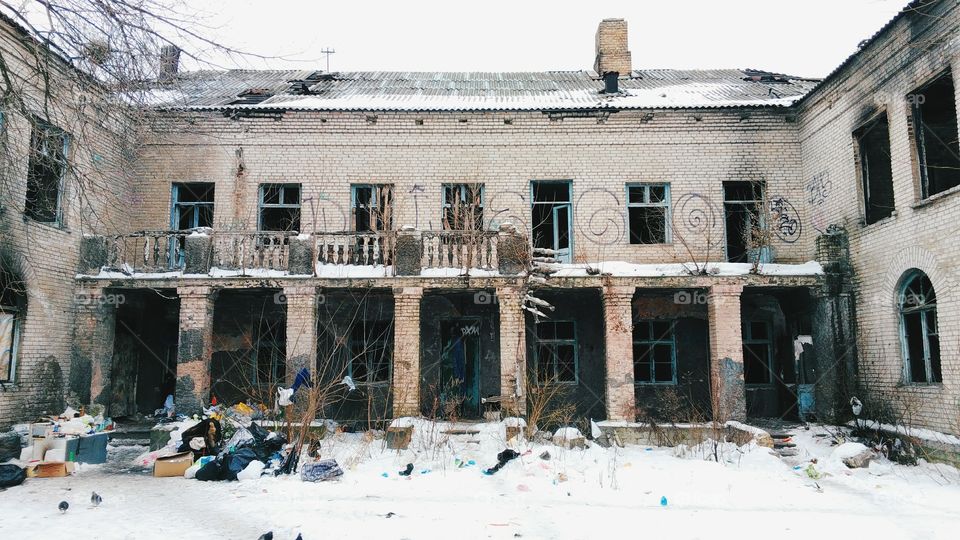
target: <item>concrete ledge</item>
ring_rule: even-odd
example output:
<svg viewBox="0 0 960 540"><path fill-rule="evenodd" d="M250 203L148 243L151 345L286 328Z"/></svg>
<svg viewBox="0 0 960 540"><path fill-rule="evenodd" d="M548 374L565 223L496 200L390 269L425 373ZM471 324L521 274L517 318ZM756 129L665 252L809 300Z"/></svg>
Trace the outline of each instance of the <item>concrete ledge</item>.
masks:
<svg viewBox="0 0 960 540"><path fill-rule="evenodd" d="M687 424L653 424L626 422L605 421L597 423L603 433L611 440L624 444L667 447L676 446L681 444L692 445L699 444L710 438L714 438L721 435L727 440L740 446L754 442L760 446L773 448L772 436L762 429L737 422L730 422L715 426L709 423Z"/></svg>

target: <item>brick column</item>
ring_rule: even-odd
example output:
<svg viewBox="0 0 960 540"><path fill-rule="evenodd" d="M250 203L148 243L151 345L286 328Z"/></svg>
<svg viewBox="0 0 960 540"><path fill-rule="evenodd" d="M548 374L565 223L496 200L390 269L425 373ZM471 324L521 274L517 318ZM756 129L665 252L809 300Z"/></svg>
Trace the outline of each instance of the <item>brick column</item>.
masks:
<svg viewBox="0 0 960 540"><path fill-rule="evenodd" d="M603 291L603 302L605 333L606 377L606 403L607 419L614 420L636 421L635 402L632 333L633 328L632 311L632 301L635 291L634 287L605 287Z"/></svg>
<svg viewBox="0 0 960 540"><path fill-rule="evenodd" d="M708 314L711 368L711 401L713 417L716 421L737 420L744 420L746 416L746 395L743 368L743 345L741 331L741 301L742 285L717 284L711 287L708 294Z"/></svg>
<svg viewBox="0 0 960 540"><path fill-rule="evenodd" d="M316 287L299 285L284 287L283 292L286 304L286 384L291 386L298 371L306 366L312 375L316 374L317 336L317 292Z"/></svg>
<svg viewBox="0 0 960 540"><path fill-rule="evenodd" d="M512 396L516 398L512 407L504 404L504 414L524 415L526 411L526 356L525 320L521 306L522 301L519 290L513 287L501 287L496 290L496 296L499 309L500 370L501 386L501 396Z"/></svg>
<svg viewBox="0 0 960 540"><path fill-rule="evenodd" d="M420 306L424 289L417 287L394 288L395 309L392 396L394 417L415 416L419 414L420 384Z"/></svg>
<svg viewBox="0 0 960 540"><path fill-rule="evenodd" d="M214 301L216 291L210 287L196 286L178 287L178 295L180 299L179 322L179 334L175 404L178 413L191 414L199 412L209 401L211 375L210 373L212 350Z"/></svg>
<svg viewBox="0 0 960 540"><path fill-rule="evenodd" d="M77 288L74 298L76 313L74 332L74 341L69 378L69 389L83 403L95 403L108 405L111 400L110 389L116 318L116 302L109 301L112 295L102 288L96 286Z"/></svg>

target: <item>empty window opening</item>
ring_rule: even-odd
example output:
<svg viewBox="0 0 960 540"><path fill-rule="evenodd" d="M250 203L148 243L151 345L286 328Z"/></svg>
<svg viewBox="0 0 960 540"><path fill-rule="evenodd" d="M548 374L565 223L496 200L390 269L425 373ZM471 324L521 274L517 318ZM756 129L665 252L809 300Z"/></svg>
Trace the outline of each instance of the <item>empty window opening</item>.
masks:
<svg viewBox="0 0 960 540"><path fill-rule="evenodd" d="M629 234L629 243L634 244L657 244L667 242L668 233L667 226L669 219L669 184L635 184L627 186L627 198Z"/></svg>
<svg viewBox="0 0 960 540"><path fill-rule="evenodd" d="M772 335L770 322L764 321L746 321L743 326L743 359L745 383L749 385L765 385L774 383L774 372L772 368Z"/></svg>
<svg viewBox="0 0 960 540"><path fill-rule="evenodd" d="M921 197L926 198L960 185L960 142L958 142L958 129L955 97L952 73L948 70L932 82L912 92L907 98L911 106L911 118L916 155L920 173Z"/></svg>
<svg viewBox="0 0 960 540"><path fill-rule="evenodd" d="M565 181L533 181L532 186L532 240L534 248L552 251L554 258L563 263L571 263L572 255L572 226L571 182Z"/></svg>
<svg viewBox="0 0 960 540"><path fill-rule="evenodd" d="M63 181L67 166L68 135L61 129L35 118L31 136L25 207L26 216L36 221L46 223L60 223L62 218L62 201Z"/></svg>
<svg viewBox="0 0 960 540"><path fill-rule="evenodd" d="M18 350L26 303L26 297L22 282L13 278L11 274L0 266L0 383L15 382L18 356ZM4 264L0 260L0 265Z"/></svg>
<svg viewBox="0 0 960 540"><path fill-rule="evenodd" d="M635 323L633 331L633 354L635 382L639 384L673 384L677 383L676 364L676 344L674 330L674 323L670 321L655 321L643 320Z"/></svg>
<svg viewBox="0 0 960 540"><path fill-rule="evenodd" d="M936 293L928 277L920 270L913 270L907 273L900 290L899 305L901 324L901 337L905 366L905 381L912 383L942 383L942 377L937 312Z"/></svg>
<svg viewBox="0 0 960 540"><path fill-rule="evenodd" d="M886 112L876 119L854 132L864 200L864 218L866 224L874 223L891 215L894 209L894 199L889 132L889 127Z"/></svg>
<svg viewBox="0 0 960 540"><path fill-rule="evenodd" d="M352 186L352 206L354 226L354 230L358 232L364 232L392 230L393 224L392 214L393 210L393 186L385 184L358 184Z"/></svg>
<svg viewBox="0 0 960 540"><path fill-rule="evenodd" d="M173 206L172 211L172 226L177 230L186 230L201 227L213 227L215 187L213 183L201 183L174 183L172 189Z"/></svg>
<svg viewBox="0 0 960 540"><path fill-rule="evenodd" d="M259 231L274 231L295 232L300 230L301 218L301 184L260 184Z"/></svg>
<svg viewBox="0 0 960 540"><path fill-rule="evenodd" d="M576 383L578 378L576 326L574 321L541 321L536 323L536 345L534 349L536 354L536 371L539 382L563 382Z"/></svg>
<svg viewBox="0 0 960 540"><path fill-rule="evenodd" d="M476 183L462 183L460 184L444 184L443 189L443 214L442 229L447 230L471 230L480 231L484 229L484 185Z"/></svg>
<svg viewBox="0 0 960 540"><path fill-rule="evenodd" d="M724 194L724 204L726 240L726 254L728 262L749 262L754 256L753 252L762 246L763 218L761 210L763 206L764 187L762 182L748 181L723 182Z"/></svg>
<svg viewBox="0 0 960 540"><path fill-rule="evenodd" d="M393 328L392 320L362 320L354 323L351 329L349 344L350 351L349 374L356 384L388 384L391 379Z"/></svg>
<svg viewBox="0 0 960 540"><path fill-rule="evenodd" d="M481 319L473 317L440 320L441 358L440 375L438 391L441 410L447 418L457 416L471 418L479 417L480 411Z"/></svg>

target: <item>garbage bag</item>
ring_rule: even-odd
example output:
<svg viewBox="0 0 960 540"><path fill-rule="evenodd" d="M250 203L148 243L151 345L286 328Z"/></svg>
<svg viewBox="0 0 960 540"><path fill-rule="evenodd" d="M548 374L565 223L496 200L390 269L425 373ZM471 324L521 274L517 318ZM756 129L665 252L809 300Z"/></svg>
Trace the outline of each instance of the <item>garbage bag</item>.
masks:
<svg viewBox="0 0 960 540"><path fill-rule="evenodd" d="M200 467L200 468L196 473L195 479L202 481L218 481L226 479L227 471L225 455L219 456Z"/></svg>
<svg viewBox="0 0 960 540"><path fill-rule="evenodd" d="M0 466L0 488L6 488L20 485L26 477L26 471L22 468L13 464L4 464Z"/></svg>
<svg viewBox="0 0 960 540"><path fill-rule="evenodd" d="M331 480L339 477L343 475L343 471L335 460L331 459L304 463L301 467L301 477L303 481L315 482Z"/></svg>
<svg viewBox="0 0 960 540"><path fill-rule="evenodd" d="M241 448L232 453L225 456L226 469L226 480L236 480L238 474L244 470L251 462L257 460L257 454L250 448Z"/></svg>
<svg viewBox="0 0 960 540"><path fill-rule="evenodd" d="M0 463L2 463L12 459L19 459L21 454L21 441L20 436L16 431L11 431L6 433L0 434Z"/></svg>

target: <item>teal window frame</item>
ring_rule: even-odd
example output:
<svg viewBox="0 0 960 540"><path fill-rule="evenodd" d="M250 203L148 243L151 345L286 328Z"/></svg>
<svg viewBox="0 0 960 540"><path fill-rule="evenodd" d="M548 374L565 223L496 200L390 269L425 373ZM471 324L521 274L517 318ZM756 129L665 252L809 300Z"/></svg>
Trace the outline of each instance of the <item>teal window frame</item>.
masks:
<svg viewBox="0 0 960 540"><path fill-rule="evenodd" d="M576 321L570 320L550 320L535 321L534 348L534 371L538 381L542 383L570 384L575 385L579 384L579 352ZM573 380L558 380L559 371L559 356L556 349L572 345L573 357ZM556 335L556 324L572 324L572 338L546 338L541 336L541 325L554 324L554 335ZM549 360L553 363L551 367L552 377L548 379L541 379L541 363L545 361L540 354L541 346L551 350L553 354Z"/></svg>
<svg viewBox="0 0 960 540"><path fill-rule="evenodd" d="M655 320L639 320L634 323L633 334L633 346L634 382L638 385L676 385L678 380L677 367L675 321ZM638 348L646 348L649 355L653 355L656 347L668 346L670 350L670 356L671 376L669 380L656 380L656 363L655 356L650 358L649 376L645 379L638 377L637 370L639 361L638 357ZM657 335L656 326L668 324L668 336ZM644 328L646 330L645 334L650 337L642 337Z"/></svg>

